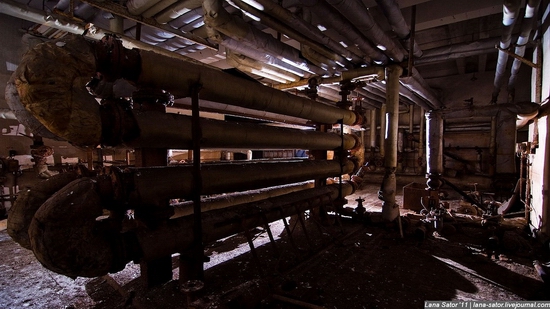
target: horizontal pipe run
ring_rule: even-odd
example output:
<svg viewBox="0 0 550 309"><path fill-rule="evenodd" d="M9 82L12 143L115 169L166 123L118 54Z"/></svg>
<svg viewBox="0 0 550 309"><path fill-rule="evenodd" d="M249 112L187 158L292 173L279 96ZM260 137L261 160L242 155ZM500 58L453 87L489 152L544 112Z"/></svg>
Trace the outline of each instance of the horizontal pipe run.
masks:
<svg viewBox="0 0 550 309"><path fill-rule="evenodd" d="M260 201L203 213L203 243L210 243L252 227L261 226L268 222L272 222L288 216L324 205L331 205L339 196L339 184L322 187L308 189ZM151 233L138 235L138 240L143 259L150 260L184 250L190 246L193 239L191 217L187 216L172 220ZM355 191L353 183L345 182L342 185L342 198L351 194Z"/></svg>
<svg viewBox="0 0 550 309"><path fill-rule="evenodd" d="M241 164L215 164L202 166L201 170L203 182L202 194L206 195L240 191L249 190L321 178L333 177L353 172L356 168L351 161L347 161L342 168L339 161L306 160L299 162L257 162ZM178 166L174 167L128 168L120 172L116 172L112 177L120 190L114 200L122 201L128 198L131 204L155 204L163 199L178 198L190 198L193 191L193 183L192 166Z"/></svg>
<svg viewBox="0 0 550 309"><path fill-rule="evenodd" d="M302 190L309 189L314 187L314 181L307 181L298 183L246 191L242 192L238 192L219 195L212 197L208 197L201 200L201 211L204 212L233 206L241 204L256 202L261 200L278 196ZM193 202L191 201L184 202L170 205L174 208L174 213L170 219L173 219L193 214Z"/></svg>
<svg viewBox="0 0 550 309"><path fill-rule="evenodd" d="M161 56L151 52L142 51L140 55L141 61L141 72L137 79L138 84L145 86L163 89L173 94L177 97L190 97L190 86L197 83L201 84L200 99L230 104L242 107L265 111L312 120L321 123L333 124L343 119L344 124L353 125L360 119L353 111L328 106L265 86L259 83L243 79L224 72L205 66Z"/></svg>
<svg viewBox="0 0 550 309"><path fill-rule="evenodd" d="M123 232L118 229L119 222L114 222L114 218L96 220L102 213L101 197L96 192L97 183L89 178L82 178L71 182L50 199L37 211L29 230L33 252L42 265L52 271L72 278L81 277L96 277L122 270L129 261L149 261L175 253L187 251L194 242L193 215L166 221L153 228L147 227L141 222L129 230ZM308 189L256 202L207 212L202 215L203 233L203 243L209 243L245 230L317 207L330 204L339 197L352 194L356 188L353 183L346 182L341 185L341 194L338 185Z"/></svg>
<svg viewBox="0 0 550 309"><path fill-rule="evenodd" d="M346 150L357 149L361 144L358 137L352 134L347 134L342 138L339 134L277 127L271 126L241 123L201 118L200 123L202 129L201 148L279 149L299 149L322 150L333 150L342 146ZM124 145L137 148L147 147L155 148L191 149L193 138L191 130L191 116L151 111L146 112L133 112L134 119L137 126L134 130L140 133L134 138L123 140ZM104 126L103 135L106 140L106 135L113 134L114 129L109 126ZM115 141L120 139L115 137L109 137ZM114 141L112 147L117 145ZM118 128L121 125L113 125Z"/></svg>

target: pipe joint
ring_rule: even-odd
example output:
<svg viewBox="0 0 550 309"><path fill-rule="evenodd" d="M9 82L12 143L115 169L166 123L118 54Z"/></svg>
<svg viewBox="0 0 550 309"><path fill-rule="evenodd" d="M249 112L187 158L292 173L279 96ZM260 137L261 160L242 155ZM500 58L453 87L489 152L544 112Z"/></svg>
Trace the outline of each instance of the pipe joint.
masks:
<svg viewBox="0 0 550 309"><path fill-rule="evenodd" d="M141 62L139 50L132 49L132 50L124 48L121 40L114 35L107 35L94 45L95 51L97 70L99 72L104 76L107 81L114 81L120 78L124 78L129 80L136 81L140 74Z"/></svg>

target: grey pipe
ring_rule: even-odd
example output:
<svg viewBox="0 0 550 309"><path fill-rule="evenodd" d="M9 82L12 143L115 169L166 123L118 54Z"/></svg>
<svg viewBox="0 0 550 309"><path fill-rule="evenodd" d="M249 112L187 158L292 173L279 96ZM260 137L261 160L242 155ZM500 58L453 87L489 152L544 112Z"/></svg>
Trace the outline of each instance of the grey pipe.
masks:
<svg viewBox="0 0 550 309"><path fill-rule="evenodd" d="M241 19L231 15L222 7L222 0L205 0L203 3L203 8L205 12L204 18L205 24L224 34L237 40L245 41L254 46L258 49L275 56L280 59L285 59L306 70L321 75L325 73L321 69L310 65L304 59L300 58L298 51L290 46L277 40L270 35L261 31L257 28L245 22Z"/></svg>
<svg viewBox="0 0 550 309"><path fill-rule="evenodd" d="M521 25L521 31L516 43L515 54L520 57L523 57L525 53L526 45L529 41L530 35L533 29L534 22L536 21L536 12L540 3L540 0L529 0L526 5L524 18ZM514 58L508 83L508 91L512 99L513 100L509 103L513 103L515 99L515 86L517 78L521 64L521 60Z"/></svg>
<svg viewBox="0 0 550 309"><path fill-rule="evenodd" d="M317 51L330 58L343 64L348 61L341 57L343 56L357 64L364 63L364 59L348 50L340 44L329 37L323 34L320 30L274 2L270 0L257 0L257 2L263 6L263 12L255 9L240 0L236 0L234 4L260 18L264 24L277 30L298 41L306 44ZM320 46L325 46L339 54L337 58L333 53L332 58L329 50ZM270 15L276 18L281 22L275 22L270 19L269 16Z"/></svg>
<svg viewBox="0 0 550 309"><path fill-rule="evenodd" d="M379 138L380 142L379 147L379 153L380 157L384 158L385 156L385 143L387 126L386 121L386 116L387 118L386 111L386 105L387 107L386 103L382 104L379 110L380 114L379 113L380 125Z"/></svg>
<svg viewBox="0 0 550 309"><path fill-rule="evenodd" d="M398 141L399 109L399 78L404 70L398 65L391 65L386 68L388 78L387 83L386 101L387 111L386 137L383 142L385 145L386 152L384 158L384 162L385 172L380 189L379 198L383 200L382 209L382 217L388 221L393 221L400 215L399 206L396 202L395 198L397 189L396 184L396 178L395 174L397 165Z"/></svg>
<svg viewBox="0 0 550 309"><path fill-rule="evenodd" d="M425 100L432 108L438 109L442 107L442 104L438 98L433 93L430 86L428 85L417 70L414 68L411 76L403 77L401 79L401 83L407 88L414 93L415 93Z"/></svg>
<svg viewBox="0 0 550 309"><path fill-rule="evenodd" d="M393 41L393 39L386 35L386 34L374 20L365 6L360 1L352 0L327 0L328 3L335 7L338 11L355 25L358 30L362 32L365 36L375 44L395 62L401 62L404 58L404 49Z"/></svg>
<svg viewBox="0 0 550 309"><path fill-rule="evenodd" d="M368 58L366 61L370 62L371 60L377 64L383 65L388 63L388 57L378 49L359 32L351 22L336 14L333 14L333 8L324 1L314 0L299 0L302 4L316 14L319 18L323 19L323 23L327 23L330 28L334 28L337 32L355 44ZM306 24L305 27L314 33L319 30L311 25ZM324 39L325 35L321 33L322 34L317 34L320 39ZM325 16L331 16L330 20L323 18ZM268 2L268 0L259 0L261 3ZM304 31L306 29L300 29L300 31ZM316 29L316 31L310 28Z"/></svg>
<svg viewBox="0 0 550 309"><path fill-rule="evenodd" d="M501 40L498 46L502 49L508 49L511 42L511 34L519 12L521 1L519 0L505 0L503 6L503 18L502 22L503 26ZM501 87L504 81L504 76L507 64L508 56L503 50L499 50L494 81L494 87L491 102L496 104Z"/></svg>
<svg viewBox="0 0 550 309"><path fill-rule="evenodd" d="M411 32L409 27L406 22L400 9L399 5L396 0L375 0L378 6L386 17L392 29L400 39L407 50L409 49ZM415 57L419 57L423 56L423 53L416 41L414 41L413 50L413 54Z"/></svg>

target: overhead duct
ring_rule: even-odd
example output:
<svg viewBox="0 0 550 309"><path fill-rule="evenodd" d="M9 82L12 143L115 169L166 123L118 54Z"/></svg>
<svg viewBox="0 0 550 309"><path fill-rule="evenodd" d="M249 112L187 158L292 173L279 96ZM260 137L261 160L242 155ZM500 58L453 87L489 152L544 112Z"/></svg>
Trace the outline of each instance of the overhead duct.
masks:
<svg viewBox="0 0 550 309"><path fill-rule="evenodd" d="M442 108L442 104L440 101L432 92L431 88L420 75L416 68L413 68L412 76L402 77L399 81L407 88L414 93L415 93L427 102L431 106L436 109Z"/></svg>
<svg viewBox="0 0 550 309"><path fill-rule="evenodd" d="M495 47L499 42L501 38L489 38L485 39L481 39L477 41L469 43L462 43L447 45L441 47L425 50L424 49L422 58L416 59L415 61L415 65L419 65L444 61L461 58L469 56L485 54L496 52Z"/></svg>
<svg viewBox="0 0 550 309"><path fill-rule="evenodd" d="M234 0L233 3L243 10L261 19L262 23L280 33L283 33L290 38L295 40L308 47L314 50L323 56L333 61L337 61L344 66L351 69L354 65L348 61L358 64L365 63L363 59L345 48L337 42L323 35L328 40L318 40L317 37L311 35L309 29L304 32L298 30L300 29L292 26L292 21L298 20L297 17L281 7L270 1L266 1L270 7L272 6L277 7L293 16L293 18L288 18L282 19L278 17L280 15L273 15L276 19L265 13L270 13L264 5L262 12L241 0ZM285 13L282 17L289 17ZM318 28L314 28L319 32Z"/></svg>
<svg viewBox="0 0 550 309"><path fill-rule="evenodd" d="M238 54L229 49L226 49L226 60L228 64L235 68L239 70L264 77L281 83L292 82L298 80L299 76L294 75L291 73L280 69L275 67L271 67L266 64L251 58L244 55Z"/></svg>
<svg viewBox="0 0 550 309"><path fill-rule="evenodd" d="M258 3L262 5L265 12L281 21L285 24L319 43L324 45L354 62L359 63L365 61L367 61L360 56L356 55L347 49L343 47L340 43L335 41L321 32L318 28L312 25L274 2L270 0L257 0Z"/></svg>
<svg viewBox="0 0 550 309"><path fill-rule="evenodd" d="M375 0L378 6L386 17L393 30L402 42L406 49L409 49L410 41L411 31L405 20L401 11L399 5L396 0ZM423 53L415 40L413 47L413 54L415 57L419 57L423 56Z"/></svg>
<svg viewBox="0 0 550 309"><path fill-rule="evenodd" d="M205 24L224 34L237 40L244 41L253 46L271 55L275 55L282 60L291 64L297 67L316 74L324 74L323 69L309 65L304 59L300 58L298 51L290 46L279 41L270 35L245 22L241 19L235 16L230 15L222 6L222 0L205 0L203 3L203 8L205 12L204 18Z"/></svg>
<svg viewBox="0 0 550 309"><path fill-rule="evenodd" d="M319 18L323 19L323 23L327 23L330 27L335 29L340 34L352 42L374 62L374 63L383 65L388 63L388 57L381 51L373 46L373 44L366 39L356 28L351 22L336 14L333 14L333 8L324 1L314 0L300 0L302 4L316 14ZM268 0L257 0L268 8L270 4L266 2L272 2ZM331 19L324 19L323 16L331 16ZM308 28L312 27L312 25L304 25ZM291 19L285 19L289 21ZM304 30L300 28L302 32Z"/></svg>
<svg viewBox="0 0 550 309"><path fill-rule="evenodd" d="M344 16L353 23L356 27L360 31L395 62L399 62L403 61L405 55L402 47L396 44L380 27L374 20L367 9L362 2L354 0L327 0L327 2L333 6Z"/></svg>
<svg viewBox="0 0 550 309"><path fill-rule="evenodd" d="M202 0L179 0L172 5L168 7L163 11L156 16L155 17L156 21L162 24L167 23L191 11L195 11L198 14L202 14Z"/></svg>
<svg viewBox="0 0 550 309"><path fill-rule="evenodd" d="M494 90L493 88L491 103L496 103L502 86L504 82L504 77L506 69L508 57L508 54L503 51L509 48L511 43L511 36L515 22L518 16L521 2L520 0L505 0L503 6L503 17L502 21L503 27L501 39L499 45L499 49L498 56L494 81Z"/></svg>
<svg viewBox="0 0 550 309"><path fill-rule="evenodd" d="M516 43L515 54L520 57L524 57L526 46L529 41L531 33L533 29L534 23L536 19L536 12L540 4L540 0L529 0L526 4L524 19L522 21L521 27L521 31ZM517 58L514 58L508 83L508 91L509 95L512 99L510 103L513 103L515 98L515 86L521 64L521 60Z"/></svg>

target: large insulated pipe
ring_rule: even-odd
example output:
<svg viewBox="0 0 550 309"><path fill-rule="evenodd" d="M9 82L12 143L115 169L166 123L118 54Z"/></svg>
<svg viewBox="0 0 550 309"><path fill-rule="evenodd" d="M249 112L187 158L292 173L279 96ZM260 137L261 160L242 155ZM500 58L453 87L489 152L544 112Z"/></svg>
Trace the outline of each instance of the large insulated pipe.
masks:
<svg viewBox="0 0 550 309"><path fill-rule="evenodd" d="M97 63L93 49L94 44L79 36L67 36L57 41L38 45L26 54L12 77L13 84L17 89L18 98L23 106L35 116L48 130L65 139L87 145L97 143L101 134L100 130L90 130L91 127L97 128L101 127L101 118L97 102L86 90L85 85L98 69L108 78L114 80L123 77L136 81L139 86L167 90L180 97L190 96L192 85L202 84L201 97L209 100L303 118L323 123L335 123L342 119L345 124L354 124L362 119L355 112L321 104L267 87L255 82L245 80L206 66L162 56L156 53L135 50L129 51L120 46L117 51L126 55L116 59L124 59L122 63L115 65L99 51Z"/></svg>
<svg viewBox="0 0 550 309"><path fill-rule="evenodd" d="M396 0L375 0L378 6L386 17L393 31L399 38L404 46L408 49L410 44L411 31L405 20L401 11L399 5ZM414 41L413 50L413 54L415 57L419 57L423 56L423 53L416 41Z"/></svg>
<svg viewBox="0 0 550 309"><path fill-rule="evenodd" d="M240 164L219 164L205 165L201 167L203 183L202 194L206 195L255 189L320 178L333 177L353 172L356 168L351 161L346 161L343 167L339 161L312 160L293 162L259 162ZM193 183L192 166L178 166L163 168L128 168L123 171L115 171L112 177L119 188L115 200L123 200L127 198L134 204L154 204L161 199L180 198L189 198L193 192Z"/></svg>
<svg viewBox="0 0 550 309"><path fill-rule="evenodd" d="M379 195L383 202L382 207L382 217L388 221L392 221L400 215L399 206L396 202L395 198L397 191L395 174L397 166L398 142L399 110L399 79L403 71L402 67L398 65L391 65L386 68L387 73L386 102L387 109L386 116L386 135L384 140L385 148L384 164L385 172L382 182Z"/></svg>
<svg viewBox="0 0 550 309"><path fill-rule="evenodd" d="M79 276L86 277L95 277L122 270L129 261L149 261L175 253L188 250L194 241L193 228L193 217L189 216L167 221L153 228L147 227L138 227L126 232L117 231L111 219L96 220L102 213L101 197L97 193L97 183L89 178L74 180L42 206L36 214L29 230L33 251L38 260L48 269L60 274L74 278ZM339 197L339 185L334 185L300 191L256 202L208 212L202 214L203 242L209 243L245 230L317 207L331 203ZM355 185L346 182L341 185L342 197L354 193Z"/></svg>
<svg viewBox="0 0 550 309"><path fill-rule="evenodd" d="M354 0L327 0L327 2L337 9L339 12L355 25L358 30L360 31L381 50L390 57L394 62L401 62L404 58L404 49L393 41L394 40L388 36L374 20L367 8L364 6L362 2Z"/></svg>
<svg viewBox="0 0 550 309"><path fill-rule="evenodd" d="M503 6L503 17L502 21L503 27L501 39L498 47L505 50L509 48L511 43L511 34L518 16L521 2L520 0L505 0ZM494 81L494 87L491 101L493 104L497 102L501 87L504 81L504 75L506 70L508 55L503 50L499 50Z"/></svg>
<svg viewBox="0 0 550 309"><path fill-rule="evenodd" d="M526 3L524 18L521 25L521 31L516 43L515 54L520 57L524 57L526 46L529 41L530 36L536 17L535 15L541 0L531 0ZM521 64L521 60L517 58L514 58L508 83L508 91L513 100L509 103L513 103L515 98L515 86L517 78Z"/></svg>
<svg viewBox="0 0 550 309"><path fill-rule="evenodd" d="M344 150L349 150L359 148L361 144L358 136L351 134L346 134L342 137L338 134L286 128L271 126L266 126L201 118L200 123L202 129L201 148L208 148L273 149L300 149L323 150L333 150L343 146ZM143 112L133 112L136 127L128 131L136 131L135 135L129 132L120 132L119 136L106 136L110 134L116 134L115 128L124 127L124 122L108 126L104 123L102 143L113 146L123 144L136 148L148 147L157 148L191 149L193 139L191 127L191 117L183 115L151 111ZM120 117L120 114L111 113Z"/></svg>

